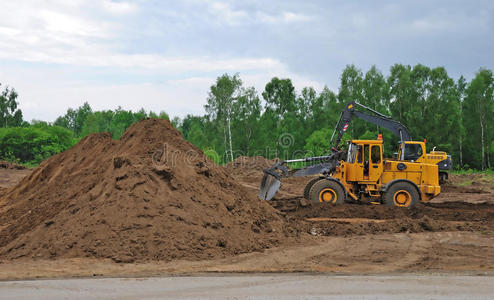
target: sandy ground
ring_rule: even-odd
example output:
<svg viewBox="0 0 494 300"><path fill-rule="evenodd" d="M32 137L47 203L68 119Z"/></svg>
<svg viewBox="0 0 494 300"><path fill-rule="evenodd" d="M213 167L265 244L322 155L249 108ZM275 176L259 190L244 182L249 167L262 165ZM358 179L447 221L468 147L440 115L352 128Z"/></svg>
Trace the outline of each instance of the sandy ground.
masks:
<svg viewBox="0 0 494 300"><path fill-rule="evenodd" d="M18 170L6 169L0 168L0 191L1 191L14 185L22 179L22 178L31 173L31 169Z"/></svg>
<svg viewBox="0 0 494 300"><path fill-rule="evenodd" d="M120 278L28 281L0 282L0 299L156 299L314 299L489 299L494 292L493 277L463 276L414 275L404 274L397 276L384 275L378 276L346 276L302 274L271 274L237 275L226 274L210 276L169 277L153 278Z"/></svg>
<svg viewBox="0 0 494 300"><path fill-rule="evenodd" d="M308 236L295 243L259 252L244 254L229 258L200 261L183 261L119 264L105 259L67 259L45 260L26 259L13 261L0 258L0 280L14 280L35 278L82 277L98 277L147 276L226 272L317 272L347 274L363 273L372 274L405 273L414 272L485 275L494 275L494 231L488 230L479 232L466 231L372 234L337 237L333 236ZM453 176L451 186L445 189L442 195L434 200L435 203L458 201L477 203L483 202L494 203L494 177L479 176L475 175ZM27 174L30 170L0 170L3 184L12 184ZM288 197L294 195L304 187L296 182L284 192ZM244 185L257 189L252 179L245 180ZM366 224L372 221L362 218L351 221Z"/></svg>
<svg viewBox="0 0 494 300"><path fill-rule="evenodd" d="M167 263L160 262L129 264L117 264L109 260L82 259L31 260L1 261L0 266L0 280L11 280L29 278L83 277L90 276L154 276L166 274L233 272L315 272L338 273L367 273L372 274L410 272L436 272L447 273L456 272L481 275L494 274L494 236L468 232L435 232L433 233L368 235L348 237L316 237L306 245L295 245L270 249L263 252L249 253L223 259L200 261L175 261Z"/></svg>

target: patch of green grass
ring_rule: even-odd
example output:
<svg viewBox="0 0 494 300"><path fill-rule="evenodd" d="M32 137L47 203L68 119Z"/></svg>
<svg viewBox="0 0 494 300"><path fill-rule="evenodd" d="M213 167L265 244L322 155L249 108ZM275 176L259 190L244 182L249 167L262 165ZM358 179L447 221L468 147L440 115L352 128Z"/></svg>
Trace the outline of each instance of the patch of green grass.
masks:
<svg viewBox="0 0 494 300"><path fill-rule="evenodd" d="M492 172L489 172L482 175L482 177L486 179L494 179L494 172L490 173Z"/></svg>
<svg viewBox="0 0 494 300"><path fill-rule="evenodd" d="M472 185L473 181L472 180L469 180L462 182L457 185L459 186L468 186Z"/></svg>
<svg viewBox="0 0 494 300"><path fill-rule="evenodd" d="M470 174L480 174L488 176L494 176L494 170L490 169L487 169L483 171L479 170L469 169L465 170L463 169L461 170L451 170L450 173L459 175Z"/></svg>

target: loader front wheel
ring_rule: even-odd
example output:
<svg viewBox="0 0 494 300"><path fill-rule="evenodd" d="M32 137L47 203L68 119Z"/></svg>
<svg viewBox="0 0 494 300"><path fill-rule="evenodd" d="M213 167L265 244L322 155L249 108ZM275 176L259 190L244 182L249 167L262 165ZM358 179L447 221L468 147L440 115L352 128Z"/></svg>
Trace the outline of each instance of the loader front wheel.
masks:
<svg viewBox="0 0 494 300"><path fill-rule="evenodd" d="M386 205L398 207L404 207L409 208L416 204L419 200L419 194L416 188L411 184L407 182L397 182L388 189L384 195L384 202Z"/></svg>
<svg viewBox="0 0 494 300"><path fill-rule="evenodd" d="M318 177L310 180L307 184L304 189L304 198L308 200L312 200L310 198L310 191L313 185L317 182L325 179Z"/></svg>
<svg viewBox="0 0 494 300"><path fill-rule="evenodd" d="M314 183L310 189L309 196L310 200L315 203L326 203L337 204L344 203L345 194L343 190L339 184L335 181L327 180L322 179Z"/></svg>

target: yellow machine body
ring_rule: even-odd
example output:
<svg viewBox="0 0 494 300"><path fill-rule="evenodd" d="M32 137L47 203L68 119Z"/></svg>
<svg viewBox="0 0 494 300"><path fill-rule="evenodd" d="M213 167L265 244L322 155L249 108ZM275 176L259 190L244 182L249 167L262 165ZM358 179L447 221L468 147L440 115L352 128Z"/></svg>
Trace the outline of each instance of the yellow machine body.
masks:
<svg viewBox="0 0 494 300"><path fill-rule="evenodd" d="M420 197L420 201L425 202L440 194L441 189L439 183L437 162L425 154L425 144L422 142L406 142L415 144L422 149L420 157L414 160L401 160L399 155L397 159L387 159L383 158L383 140L353 140L348 147L353 147L354 151L349 150L346 161L342 161L331 176L337 179L344 185L347 195L355 200L367 200L370 202L379 201L386 190L391 184L401 180L412 183L418 190Z"/></svg>
<svg viewBox="0 0 494 300"><path fill-rule="evenodd" d="M416 146L421 148L420 153L425 153L425 155L422 155L414 161L419 162L431 164L437 164L442 161L443 161L449 158L446 152L442 151L431 151L430 153L426 153L426 149L425 144L424 142L410 141L406 141L405 140L404 145L418 145ZM398 158L403 159L402 156L403 157L402 153L404 148L400 146L398 154Z"/></svg>

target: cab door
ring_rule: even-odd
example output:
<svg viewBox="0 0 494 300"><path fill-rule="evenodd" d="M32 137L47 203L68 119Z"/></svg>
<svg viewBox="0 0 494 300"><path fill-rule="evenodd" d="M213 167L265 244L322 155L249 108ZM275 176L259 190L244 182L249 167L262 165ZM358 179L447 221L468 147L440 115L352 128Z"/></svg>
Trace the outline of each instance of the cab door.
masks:
<svg viewBox="0 0 494 300"><path fill-rule="evenodd" d="M382 174L383 170L382 155L382 145L378 144L374 145L370 145L369 158L369 171L368 180L373 182L377 182L380 178Z"/></svg>
<svg viewBox="0 0 494 300"><path fill-rule="evenodd" d="M356 157L353 158L351 162L347 166L347 181L355 182L362 181L363 179L365 155L364 150L364 145L360 144L354 144L356 148Z"/></svg>

